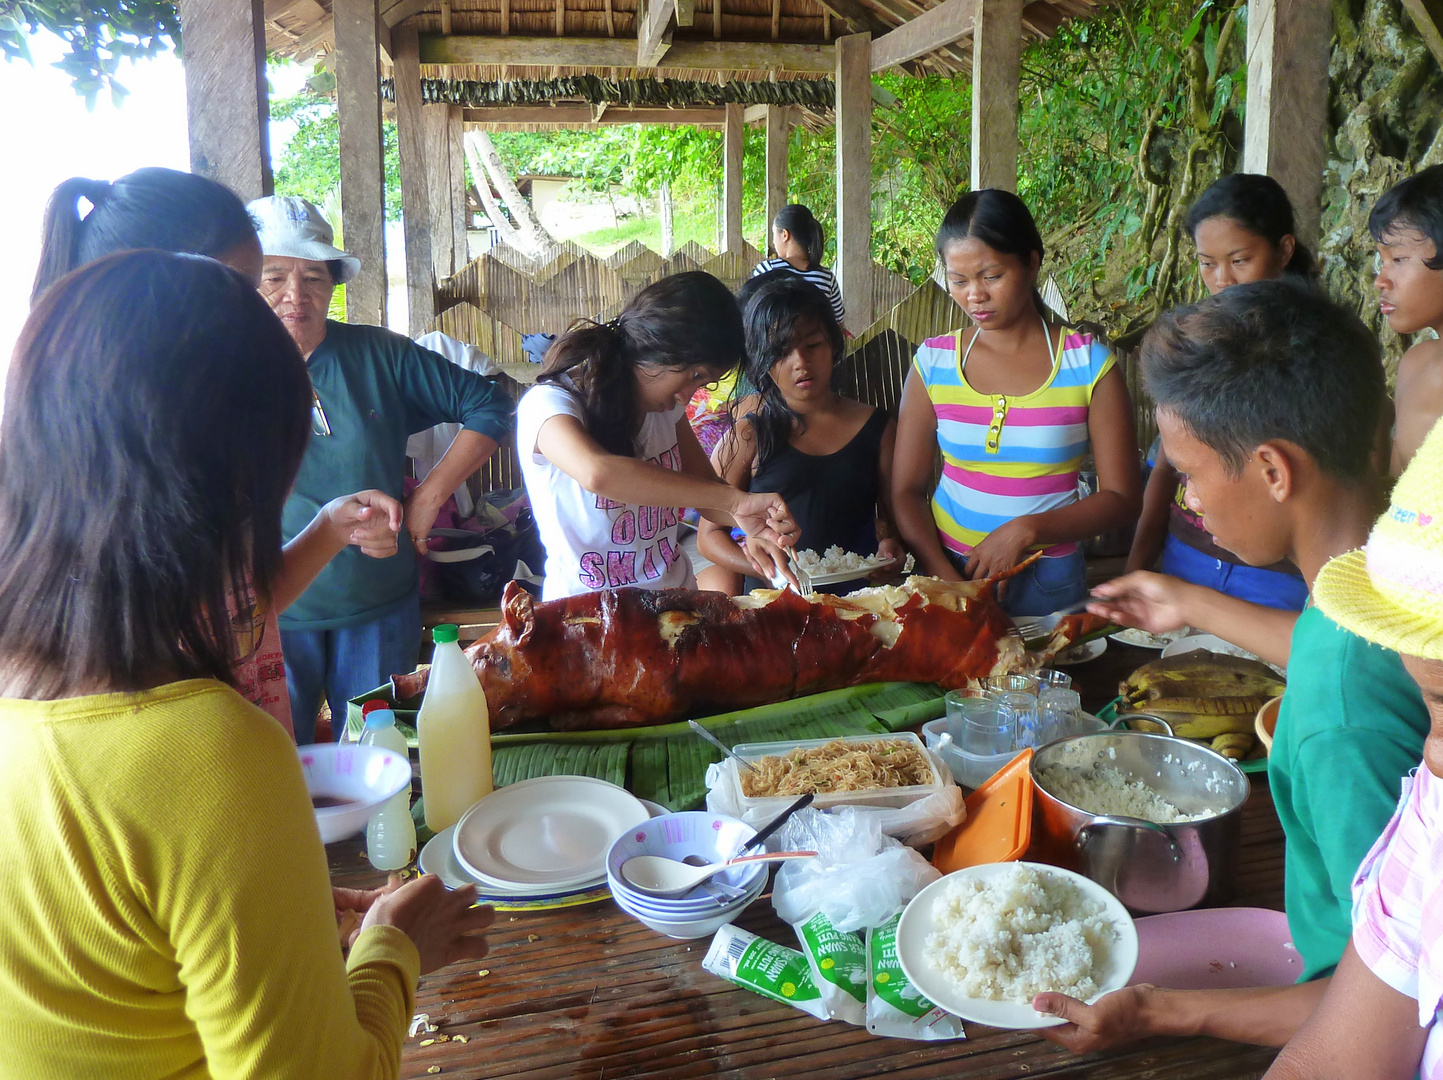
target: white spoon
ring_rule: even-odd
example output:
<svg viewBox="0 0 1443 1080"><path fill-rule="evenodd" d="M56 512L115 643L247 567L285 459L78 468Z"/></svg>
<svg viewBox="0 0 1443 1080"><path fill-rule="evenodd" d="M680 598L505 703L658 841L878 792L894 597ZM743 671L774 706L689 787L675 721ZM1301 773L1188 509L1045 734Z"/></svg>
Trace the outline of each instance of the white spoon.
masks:
<svg viewBox="0 0 1443 1080"><path fill-rule="evenodd" d="M707 879L733 866L757 862L768 862L815 857L816 851L794 851L740 856L725 861L694 867L673 859L651 855L634 856L620 865L620 877L636 891L653 897L672 898L685 894Z"/></svg>

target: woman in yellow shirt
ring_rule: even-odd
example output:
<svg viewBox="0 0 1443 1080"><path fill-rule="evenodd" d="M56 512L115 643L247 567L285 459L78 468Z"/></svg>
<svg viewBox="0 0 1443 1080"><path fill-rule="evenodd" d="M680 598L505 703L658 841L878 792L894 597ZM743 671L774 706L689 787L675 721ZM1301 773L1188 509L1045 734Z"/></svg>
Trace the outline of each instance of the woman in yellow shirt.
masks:
<svg viewBox="0 0 1443 1080"><path fill-rule="evenodd" d="M280 511L309 435L310 396L304 363L289 337L247 281L209 259L147 251L109 256L55 283L30 314L10 367L0 431L0 816L0 1078L395 1077L419 972L483 954L490 909L472 909L474 889L448 893L433 876L381 894L334 894L295 749L280 726L230 688L234 599L248 585L268 596L281 570ZM335 935L337 906L364 908L364 921L344 961Z"/></svg>

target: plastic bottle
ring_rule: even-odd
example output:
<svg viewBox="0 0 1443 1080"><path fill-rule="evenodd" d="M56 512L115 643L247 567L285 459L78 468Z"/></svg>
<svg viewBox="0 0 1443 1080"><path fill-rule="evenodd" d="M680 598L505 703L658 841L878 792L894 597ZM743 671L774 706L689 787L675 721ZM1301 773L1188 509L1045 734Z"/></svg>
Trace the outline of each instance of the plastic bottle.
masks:
<svg viewBox="0 0 1443 1080"><path fill-rule="evenodd" d="M479 679L458 644L458 627L446 623L433 628L434 651L429 678L417 722L422 788L426 825L436 833L456 823L470 807L493 790L488 707Z"/></svg>
<svg viewBox="0 0 1443 1080"><path fill-rule="evenodd" d="M366 829L367 857L376 869L386 871L399 869L408 865L415 856L417 843L415 826L410 811L410 791L409 786L383 804L370 818ZM394 713L381 702L368 702L363 709L366 726L359 742L384 748L408 760L408 747L404 737L395 725Z"/></svg>

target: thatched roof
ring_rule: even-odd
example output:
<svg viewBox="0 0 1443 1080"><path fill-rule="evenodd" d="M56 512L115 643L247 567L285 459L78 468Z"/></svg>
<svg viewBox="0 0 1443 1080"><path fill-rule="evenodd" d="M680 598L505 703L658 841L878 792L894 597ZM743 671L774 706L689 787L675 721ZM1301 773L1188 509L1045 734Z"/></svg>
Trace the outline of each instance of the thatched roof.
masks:
<svg viewBox="0 0 1443 1080"><path fill-rule="evenodd" d="M693 25L674 27L673 41L769 42L822 45L850 32L871 31L874 39L937 6L942 0L692 0ZM506 37L552 37L636 40L638 0L446 0L377 0L382 20L388 25L414 26L420 33ZM638 78L696 80L702 76L696 69L667 69L664 55L658 68L579 66L529 66L513 64L423 64L422 77L485 83L544 80L598 74L619 82ZM296 59L305 59L332 49L330 0L266 0L267 50ZM1068 19L1088 17L1115 0L1033 0L1023 8L1023 39L1049 38ZM908 65L916 73L957 74L970 68L971 41L969 35ZM705 81L728 82L817 77L777 71L717 70L705 73Z"/></svg>

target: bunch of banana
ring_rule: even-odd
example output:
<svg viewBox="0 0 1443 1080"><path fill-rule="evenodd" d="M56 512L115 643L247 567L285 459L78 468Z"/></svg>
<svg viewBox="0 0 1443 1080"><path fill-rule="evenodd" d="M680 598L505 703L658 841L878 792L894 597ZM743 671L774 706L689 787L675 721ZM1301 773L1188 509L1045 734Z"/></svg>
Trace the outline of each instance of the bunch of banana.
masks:
<svg viewBox="0 0 1443 1080"><path fill-rule="evenodd" d="M1147 663L1132 673L1119 687L1127 709L1156 715L1168 721L1178 736L1205 742L1221 755L1237 760L1247 756L1255 745L1254 718L1265 702L1282 693L1286 684L1274 670L1259 662L1200 649Z"/></svg>

